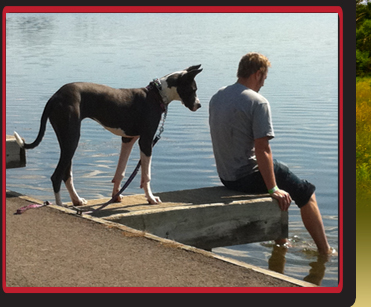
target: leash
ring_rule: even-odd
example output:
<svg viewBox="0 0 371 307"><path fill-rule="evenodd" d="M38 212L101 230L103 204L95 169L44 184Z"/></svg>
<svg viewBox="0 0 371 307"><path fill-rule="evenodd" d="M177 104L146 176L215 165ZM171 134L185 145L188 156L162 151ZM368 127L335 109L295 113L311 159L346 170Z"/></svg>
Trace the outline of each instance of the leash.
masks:
<svg viewBox="0 0 371 307"><path fill-rule="evenodd" d="M69 207L75 210L77 215L88 214L92 214L101 210L114 202L114 201L130 184L133 180L137 174L140 168L141 164L141 160L140 159L134 170L120 190L120 191L113 196L110 200L103 204L99 207L93 210L89 210L85 211L83 208L75 207L76 206ZM166 120L168 108L166 104L164 107L164 114L162 118L162 122L159 129L158 133L154 139L152 144L152 148L161 138L161 134L162 134L164 130L164 125ZM158 79L154 79L153 84L160 90L161 86L158 81ZM147 88L152 85L151 83Z"/></svg>
<svg viewBox="0 0 371 307"><path fill-rule="evenodd" d="M34 209L43 207L47 206L51 204L49 201L46 201L42 204L32 204L24 206L19 209L17 209L17 211L13 214L15 215L19 215L23 213L29 209Z"/></svg>

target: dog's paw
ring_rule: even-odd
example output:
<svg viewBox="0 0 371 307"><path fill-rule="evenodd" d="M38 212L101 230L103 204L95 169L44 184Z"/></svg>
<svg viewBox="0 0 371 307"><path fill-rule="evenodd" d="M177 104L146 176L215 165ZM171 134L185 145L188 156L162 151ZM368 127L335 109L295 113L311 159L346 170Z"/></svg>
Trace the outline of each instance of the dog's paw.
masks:
<svg viewBox="0 0 371 307"><path fill-rule="evenodd" d="M120 194L121 195L119 195L115 198L112 200L115 202L121 202L123 200L124 196ZM112 195L113 198L115 195Z"/></svg>
<svg viewBox="0 0 371 307"><path fill-rule="evenodd" d="M79 198L78 201L73 201L73 205L76 206L82 206L87 204L87 201L83 198Z"/></svg>
<svg viewBox="0 0 371 307"><path fill-rule="evenodd" d="M147 198L149 204L158 204L162 202L159 197L153 196L155 197Z"/></svg>

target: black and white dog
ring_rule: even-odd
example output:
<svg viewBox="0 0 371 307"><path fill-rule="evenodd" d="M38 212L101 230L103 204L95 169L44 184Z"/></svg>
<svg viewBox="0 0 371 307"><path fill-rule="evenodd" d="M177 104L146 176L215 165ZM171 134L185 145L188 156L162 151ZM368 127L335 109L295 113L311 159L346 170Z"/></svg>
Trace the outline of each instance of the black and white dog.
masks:
<svg viewBox="0 0 371 307"><path fill-rule="evenodd" d="M172 73L158 79L145 88L129 89L116 89L103 85L81 82L65 84L50 98L45 107L41 118L40 129L36 140L30 144L26 144L16 132L14 134L19 145L27 150L39 145L45 133L47 118L56 132L61 152L59 162L51 178L57 205L62 205L60 194L60 188L63 179L72 201L75 206L83 205L87 203L85 199L79 197L73 185L72 172L72 159L79 142L81 122L84 118L90 118L101 124L104 128L117 135L122 137L122 146L116 172L112 181L114 184L112 196L119 192L121 182L124 177L127 162L134 143L139 139L141 166L141 186L149 203L153 205L162 201L153 195L150 187L152 143L163 113L169 103L174 100L179 100L192 111L196 111L201 106L196 94L197 87L194 79L196 75L202 71L199 64L188 68L182 71ZM121 197L117 201L121 201Z"/></svg>

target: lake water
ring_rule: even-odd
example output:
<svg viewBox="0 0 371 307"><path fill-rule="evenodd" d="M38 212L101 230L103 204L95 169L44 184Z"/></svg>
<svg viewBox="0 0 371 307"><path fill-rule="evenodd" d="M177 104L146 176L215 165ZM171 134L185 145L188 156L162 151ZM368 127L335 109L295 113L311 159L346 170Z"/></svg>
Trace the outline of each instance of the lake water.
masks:
<svg viewBox="0 0 371 307"><path fill-rule="evenodd" d="M201 64L204 69L196 78L202 108L193 114L178 101L171 102L162 139L154 149L152 168L152 189L153 193L221 185L216 172L208 125L208 104L211 97L220 87L234 83L239 60L246 52L255 51L265 54L273 63L261 93L270 101L276 138L271 141L274 157L288 164L295 173L317 185L316 193L330 245L338 250L338 14L262 14L258 13L222 14L24 14L6 15L6 135L16 131L28 142L34 141L38 132L41 114L47 100L63 84L76 81L85 81L105 84L114 87L144 87L153 79L192 65ZM303 226L298 208L293 203L289 211L289 234L293 247L286 251L275 247L271 242L258 243L219 248L212 251L262 267L273 269L293 277L331 287L338 285L338 257L334 256L327 263L316 256L314 243ZM120 149L120 138L108 132L95 122L89 119L83 121L80 143L73 161L74 182L80 196L91 199L111 196L112 181ZM41 199L54 201L50 177L59 159L59 147L53 130L49 123L43 141L37 148L27 152L27 168L6 170L6 188ZM127 174L131 173L139 158L139 149L136 144L130 159ZM138 175L125 193L131 194L141 193ZM63 185L62 200L69 201L68 194Z"/></svg>

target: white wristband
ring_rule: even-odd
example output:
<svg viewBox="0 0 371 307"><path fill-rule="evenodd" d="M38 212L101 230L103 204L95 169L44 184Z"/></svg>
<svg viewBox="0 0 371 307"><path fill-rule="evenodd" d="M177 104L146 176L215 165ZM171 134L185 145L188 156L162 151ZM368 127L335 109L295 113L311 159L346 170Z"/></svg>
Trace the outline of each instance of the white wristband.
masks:
<svg viewBox="0 0 371 307"><path fill-rule="evenodd" d="M269 194L272 194L279 190L279 188L277 186L276 184L276 186L269 190L268 191Z"/></svg>

